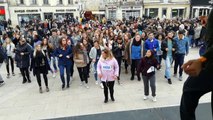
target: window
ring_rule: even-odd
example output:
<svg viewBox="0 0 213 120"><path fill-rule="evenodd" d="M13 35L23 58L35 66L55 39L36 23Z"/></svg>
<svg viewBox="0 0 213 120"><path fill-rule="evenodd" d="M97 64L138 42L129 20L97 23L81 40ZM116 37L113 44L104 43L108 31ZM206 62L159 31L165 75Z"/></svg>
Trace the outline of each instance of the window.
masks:
<svg viewBox="0 0 213 120"><path fill-rule="evenodd" d="M184 9L172 9L172 17L184 17Z"/></svg>
<svg viewBox="0 0 213 120"><path fill-rule="evenodd" d="M43 4L47 5L48 4L49 4L48 0L43 0Z"/></svg>
<svg viewBox="0 0 213 120"><path fill-rule="evenodd" d="M20 0L20 4L24 4L24 0Z"/></svg>
<svg viewBox="0 0 213 120"><path fill-rule="evenodd" d="M34 5L37 4L37 0L32 0L32 4Z"/></svg>
<svg viewBox="0 0 213 120"><path fill-rule="evenodd" d="M59 0L59 4L63 4L63 1L61 0Z"/></svg>
<svg viewBox="0 0 213 120"><path fill-rule="evenodd" d="M150 8L149 12L149 16L153 18L159 17L158 16L158 8Z"/></svg>
<svg viewBox="0 0 213 120"><path fill-rule="evenodd" d="M167 8L163 8L162 11L162 17L166 17L167 15Z"/></svg>
<svg viewBox="0 0 213 120"><path fill-rule="evenodd" d="M116 11L114 10L110 10L109 13L109 19L115 19L116 17Z"/></svg>
<svg viewBox="0 0 213 120"><path fill-rule="evenodd" d="M73 0L68 0L68 4L73 4Z"/></svg>

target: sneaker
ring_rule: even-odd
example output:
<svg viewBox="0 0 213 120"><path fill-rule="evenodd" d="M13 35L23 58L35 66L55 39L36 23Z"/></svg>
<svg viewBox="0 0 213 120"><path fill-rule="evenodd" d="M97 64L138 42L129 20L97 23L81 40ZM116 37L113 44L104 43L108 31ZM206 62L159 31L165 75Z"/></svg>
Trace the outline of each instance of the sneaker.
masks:
<svg viewBox="0 0 213 120"><path fill-rule="evenodd" d="M177 76L177 74L175 74L172 76L176 78Z"/></svg>
<svg viewBox="0 0 213 120"><path fill-rule="evenodd" d="M168 84L172 84L172 83L171 79L168 79Z"/></svg>
<svg viewBox="0 0 213 120"><path fill-rule="evenodd" d="M145 95L143 98L145 100L149 99L147 98L149 97Z"/></svg>
<svg viewBox="0 0 213 120"><path fill-rule="evenodd" d="M28 81L25 80L21 83L24 84Z"/></svg>
<svg viewBox="0 0 213 120"><path fill-rule="evenodd" d="M47 86L46 88L46 92L49 92L49 88Z"/></svg>
<svg viewBox="0 0 213 120"><path fill-rule="evenodd" d="M70 85L68 83L67 88L70 88Z"/></svg>
<svg viewBox="0 0 213 120"><path fill-rule="evenodd" d="M138 77L138 81L141 81L141 79L142 78Z"/></svg>
<svg viewBox="0 0 213 120"><path fill-rule="evenodd" d="M113 96L111 99L114 103L115 100Z"/></svg>
<svg viewBox="0 0 213 120"><path fill-rule="evenodd" d="M109 101L106 99L105 98L104 103L107 103Z"/></svg>
<svg viewBox="0 0 213 120"><path fill-rule="evenodd" d="M85 83L81 82L80 85L81 86Z"/></svg>
<svg viewBox="0 0 213 120"><path fill-rule="evenodd" d="M167 79L167 76L165 74L164 77L165 78Z"/></svg>
<svg viewBox="0 0 213 120"><path fill-rule="evenodd" d="M130 80L134 80L134 77L131 77Z"/></svg>
<svg viewBox="0 0 213 120"><path fill-rule="evenodd" d="M31 83L31 80L28 80L28 83Z"/></svg>
<svg viewBox="0 0 213 120"><path fill-rule="evenodd" d="M40 93L44 92L42 91L42 87L40 87L39 90Z"/></svg>
<svg viewBox="0 0 213 120"><path fill-rule="evenodd" d="M101 82L100 86L103 90L104 87L103 84Z"/></svg>
<svg viewBox="0 0 213 120"><path fill-rule="evenodd" d="M7 74L7 78L10 78L10 74Z"/></svg>
<svg viewBox="0 0 213 120"><path fill-rule="evenodd" d="M66 89L65 88L65 85L62 85L62 90Z"/></svg>
<svg viewBox="0 0 213 120"><path fill-rule="evenodd" d="M153 97L152 100L154 102L158 101L157 100L156 97Z"/></svg>
<svg viewBox="0 0 213 120"><path fill-rule="evenodd" d="M2 86L6 83L4 81L0 81L0 86Z"/></svg>
<svg viewBox="0 0 213 120"><path fill-rule="evenodd" d="M15 76L15 73L13 71L12 75Z"/></svg>
<svg viewBox="0 0 213 120"><path fill-rule="evenodd" d="M181 75L179 78L179 81L182 81L183 79Z"/></svg>
<svg viewBox="0 0 213 120"><path fill-rule="evenodd" d="M96 81L95 84L98 85L98 81Z"/></svg>
<svg viewBox="0 0 213 120"><path fill-rule="evenodd" d="M88 90L89 88L88 84L85 84L85 86Z"/></svg>

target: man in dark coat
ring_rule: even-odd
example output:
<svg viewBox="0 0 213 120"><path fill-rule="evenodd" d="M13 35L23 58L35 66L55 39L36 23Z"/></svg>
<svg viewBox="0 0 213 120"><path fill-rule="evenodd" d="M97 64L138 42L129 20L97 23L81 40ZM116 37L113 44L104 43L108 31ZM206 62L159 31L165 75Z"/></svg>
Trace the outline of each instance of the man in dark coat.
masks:
<svg viewBox="0 0 213 120"><path fill-rule="evenodd" d="M206 36L207 44L207 50L204 55L199 58L200 59L191 60L184 64L182 67L186 74L190 75L184 84L182 97L181 101L180 110L181 120L195 120L195 111L199 101L200 97L209 92L212 92L213 90L213 77L212 73L213 69L213 25L211 21L213 21L213 11L211 11L211 12L208 19L207 26L207 32ZM213 96L212 99L213 101Z"/></svg>

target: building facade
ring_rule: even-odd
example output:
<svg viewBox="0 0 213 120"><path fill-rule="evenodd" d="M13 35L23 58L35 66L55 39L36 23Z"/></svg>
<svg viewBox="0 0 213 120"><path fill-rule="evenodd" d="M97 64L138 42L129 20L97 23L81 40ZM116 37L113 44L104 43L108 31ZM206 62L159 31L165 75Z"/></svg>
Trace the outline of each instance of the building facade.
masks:
<svg viewBox="0 0 213 120"><path fill-rule="evenodd" d="M13 25L21 24L20 23L21 21L38 20L43 20L41 21L48 19L54 19L63 20L64 18L73 17L79 16L79 5L77 1L75 0L8 0L10 16Z"/></svg>
<svg viewBox="0 0 213 120"><path fill-rule="evenodd" d="M131 17L142 17L143 13L143 0L108 0L105 6L106 6L106 17L109 19L120 19L120 20L124 18L127 19L129 19Z"/></svg>
<svg viewBox="0 0 213 120"><path fill-rule="evenodd" d="M8 5L7 0L0 0L0 20L8 20L10 17L9 9Z"/></svg>
<svg viewBox="0 0 213 120"><path fill-rule="evenodd" d="M205 16L209 15L210 12L212 8L213 2L213 0L191 0L191 18L193 18L201 16Z"/></svg>
<svg viewBox="0 0 213 120"><path fill-rule="evenodd" d="M190 1L188 0L144 0L144 15L147 16L154 18L161 18L159 19L166 18L168 19L180 17L183 18L189 18L190 10Z"/></svg>

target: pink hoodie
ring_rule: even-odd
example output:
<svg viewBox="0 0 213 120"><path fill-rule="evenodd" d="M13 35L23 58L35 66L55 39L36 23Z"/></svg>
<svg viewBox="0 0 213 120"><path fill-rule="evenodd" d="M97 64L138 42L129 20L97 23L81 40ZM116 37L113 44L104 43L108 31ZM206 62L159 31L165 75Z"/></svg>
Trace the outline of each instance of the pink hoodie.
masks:
<svg viewBox="0 0 213 120"><path fill-rule="evenodd" d="M97 71L98 75L101 74L102 74L102 76L101 81L105 81L103 82L110 81L114 81L115 79L114 77L119 75L119 67L116 59L114 58L110 59L106 59L106 60L101 57L101 58L98 62L97 67Z"/></svg>

